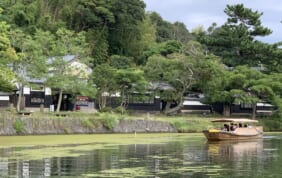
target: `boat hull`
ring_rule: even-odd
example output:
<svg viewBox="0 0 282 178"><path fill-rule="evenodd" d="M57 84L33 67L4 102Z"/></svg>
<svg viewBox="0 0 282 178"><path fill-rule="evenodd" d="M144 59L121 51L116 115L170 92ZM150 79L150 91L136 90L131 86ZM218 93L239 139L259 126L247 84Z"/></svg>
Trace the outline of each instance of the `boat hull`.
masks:
<svg viewBox="0 0 282 178"><path fill-rule="evenodd" d="M214 130L204 130L203 132L208 141L214 141L233 140L245 140L262 138L263 134L262 132L262 128L258 127L257 128L249 129L241 129L236 131L232 131L226 132L228 131Z"/></svg>

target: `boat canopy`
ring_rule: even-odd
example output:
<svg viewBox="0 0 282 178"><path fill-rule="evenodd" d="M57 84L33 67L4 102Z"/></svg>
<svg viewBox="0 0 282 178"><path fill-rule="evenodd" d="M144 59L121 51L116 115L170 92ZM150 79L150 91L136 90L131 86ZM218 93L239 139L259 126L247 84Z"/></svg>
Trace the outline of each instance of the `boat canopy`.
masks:
<svg viewBox="0 0 282 178"><path fill-rule="evenodd" d="M257 120L247 119L237 118L239 119L235 118L227 118L225 119L215 119L210 121L213 122L227 122L242 123L258 123L258 122Z"/></svg>

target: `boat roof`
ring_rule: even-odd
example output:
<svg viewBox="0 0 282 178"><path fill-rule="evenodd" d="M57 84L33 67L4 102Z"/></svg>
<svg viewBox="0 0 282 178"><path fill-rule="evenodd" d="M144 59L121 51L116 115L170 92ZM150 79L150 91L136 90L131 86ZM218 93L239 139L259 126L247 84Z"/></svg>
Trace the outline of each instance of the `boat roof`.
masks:
<svg viewBox="0 0 282 178"><path fill-rule="evenodd" d="M224 119L215 119L210 121L213 122L235 122L239 123L237 122L244 123L258 123L258 121L256 120L251 119L237 118L226 118Z"/></svg>

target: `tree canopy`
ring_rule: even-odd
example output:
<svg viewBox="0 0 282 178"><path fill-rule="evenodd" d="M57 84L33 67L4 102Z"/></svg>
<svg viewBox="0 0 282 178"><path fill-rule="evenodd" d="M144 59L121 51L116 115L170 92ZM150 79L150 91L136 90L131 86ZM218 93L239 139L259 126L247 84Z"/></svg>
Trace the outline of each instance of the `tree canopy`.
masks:
<svg viewBox="0 0 282 178"><path fill-rule="evenodd" d="M121 105L126 106L128 95L137 92L141 93L146 90L156 93L166 105L165 112L169 113L178 111L182 106L184 97L189 93L200 92L204 94L206 103L222 102L226 105L236 103L246 103L254 105L261 100L277 105L279 113L282 113L281 90L280 91L282 49L278 48L280 44L270 44L259 41L257 37L263 37L271 34L271 30L263 25L261 19L262 13L246 7L242 4L227 5L224 11L228 17L223 25L219 26L213 22L207 30L200 26L190 32L182 22L168 22L155 12L146 12L144 0L35 0L31 1L23 0L0 0L0 91L11 91L16 83L21 88L29 84L28 79L33 78L46 78L46 85L58 90L60 94L67 92L74 95L84 93L99 100L100 109L106 107L105 94L119 93L121 97ZM64 60L64 56L75 55L90 75L86 74L78 69L74 69ZM163 87L152 87L156 83ZM54 75L49 75L51 70Z"/></svg>

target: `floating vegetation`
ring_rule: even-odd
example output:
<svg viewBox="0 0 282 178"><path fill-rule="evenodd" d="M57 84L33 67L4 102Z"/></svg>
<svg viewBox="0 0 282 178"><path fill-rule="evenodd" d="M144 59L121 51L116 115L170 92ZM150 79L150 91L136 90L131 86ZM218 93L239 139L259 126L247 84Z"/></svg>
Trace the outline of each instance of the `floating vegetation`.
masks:
<svg viewBox="0 0 282 178"><path fill-rule="evenodd" d="M134 177L138 178L145 177L156 177L151 173L144 167L132 167L134 168L130 168L112 169L99 171L98 173L94 174L85 174L81 176L88 177L92 177L115 178L130 178Z"/></svg>
<svg viewBox="0 0 282 178"><path fill-rule="evenodd" d="M173 174L186 175L187 173L190 175L196 174L197 173L201 173L207 176L214 176L219 175L221 171L226 170L221 167L222 166L216 165L190 165L192 166L177 167L173 167L173 166L165 170L160 170L159 173L161 175L165 175L173 173Z"/></svg>
<svg viewBox="0 0 282 178"><path fill-rule="evenodd" d="M1 148L9 148L14 147L13 151L12 158L14 157L26 159L31 160L37 160L45 158L56 157L62 157L66 156L71 157L75 157L83 155L92 150L103 149L117 149L120 145L147 144L161 144L168 143L172 141L180 140L184 140L193 137L187 134L166 134L116 134L84 135L56 135L34 136L6 136L0 137ZM158 159L165 159L165 157L161 157L163 158Z"/></svg>
<svg viewBox="0 0 282 178"><path fill-rule="evenodd" d="M93 143L116 144L122 145L137 144L156 144L167 143L171 141L177 141L189 139L194 139L195 136L200 136L203 138L202 134L185 134L173 133L151 134L137 134L131 133L133 134L102 134L80 135L54 135L32 136L0 136L0 144L1 142L0 148L19 147L23 147L30 146L28 147L37 146L52 146L70 144L89 144Z"/></svg>
<svg viewBox="0 0 282 178"><path fill-rule="evenodd" d="M28 148L22 149L18 151L14 151L12 159L13 157L17 158L21 157L19 158L30 160L38 160L46 158L57 157L77 157L88 153L89 151L97 149L104 149L102 150L109 149L117 149L116 145L107 145L107 147L106 148L104 144L91 144L87 145L79 145L59 146L48 147L36 148Z"/></svg>

